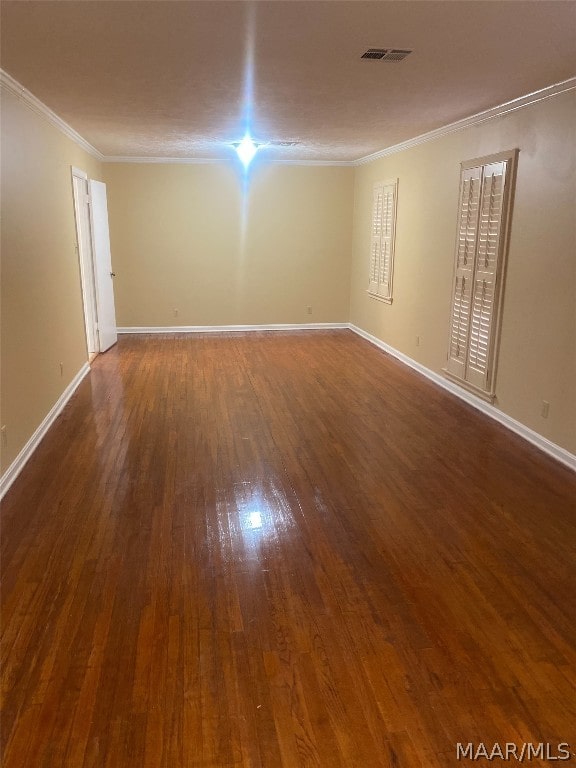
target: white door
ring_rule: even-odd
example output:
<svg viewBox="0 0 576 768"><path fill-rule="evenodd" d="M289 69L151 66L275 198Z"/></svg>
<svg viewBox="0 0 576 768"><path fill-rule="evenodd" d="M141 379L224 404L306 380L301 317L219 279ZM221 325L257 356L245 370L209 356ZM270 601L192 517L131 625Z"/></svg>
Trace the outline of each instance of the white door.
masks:
<svg viewBox="0 0 576 768"><path fill-rule="evenodd" d="M104 352L117 342L117 333L113 284L114 275L112 271L107 208L106 185L101 182L89 180L92 221L92 240L94 260L95 287L98 323L99 351Z"/></svg>
<svg viewBox="0 0 576 768"><path fill-rule="evenodd" d="M95 283L93 260L91 226L89 204L90 200L87 175L79 169L72 168L72 174L77 241L77 249L79 260L87 345L89 359L96 355L100 349L98 340Z"/></svg>

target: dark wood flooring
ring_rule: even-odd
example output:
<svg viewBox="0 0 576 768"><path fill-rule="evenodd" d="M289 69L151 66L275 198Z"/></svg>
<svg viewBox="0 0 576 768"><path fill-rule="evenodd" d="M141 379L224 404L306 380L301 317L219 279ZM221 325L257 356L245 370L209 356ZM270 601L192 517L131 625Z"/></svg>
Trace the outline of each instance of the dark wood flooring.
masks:
<svg viewBox="0 0 576 768"><path fill-rule="evenodd" d="M8 494L2 508L3 688L2 739L4 768L224 768L265 767L445 768L472 762L456 758L456 743L570 743L576 753L576 623L575 619L576 475L349 331L122 337L116 348L101 356ZM497 759L473 764L512 765ZM540 758L529 765L551 765Z"/></svg>

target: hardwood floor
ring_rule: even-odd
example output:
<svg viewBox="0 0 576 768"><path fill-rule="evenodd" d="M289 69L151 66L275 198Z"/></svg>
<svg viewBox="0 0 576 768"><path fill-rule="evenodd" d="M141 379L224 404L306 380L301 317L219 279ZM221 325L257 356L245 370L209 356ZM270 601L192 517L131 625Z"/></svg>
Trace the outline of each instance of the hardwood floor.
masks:
<svg viewBox="0 0 576 768"><path fill-rule="evenodd" d="M472 763L457 759L456 743L569 743L576 753L575 475L512 434L348 331L121 337L118 346L97 358L89 375L7 495L2 509L3 691L2 738L5 768L181 768L204 767L441 768ZM478 764L512 765L511 759ZM551 765L535 758L528 765Z"/></svg>

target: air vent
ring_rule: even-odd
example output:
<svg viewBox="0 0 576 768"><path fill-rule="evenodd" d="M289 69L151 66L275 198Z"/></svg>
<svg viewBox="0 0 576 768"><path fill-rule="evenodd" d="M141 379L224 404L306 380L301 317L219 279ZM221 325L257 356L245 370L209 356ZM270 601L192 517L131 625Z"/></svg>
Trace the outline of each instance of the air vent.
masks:
<svg viewBox="0 0 576 768"><path fill-rule="evenodd" d="M302 142L295 140L274 140L267 143L271 146L286 147L292 147L300 144Z"/></svg>
<svg viewBox="0 0 576 768"><path fill-rule="evenodd" d="M404 49L394 49L370 48L360 57L363 59L373 59L385 61L400 61L407 57L412 51Z"/></svg>

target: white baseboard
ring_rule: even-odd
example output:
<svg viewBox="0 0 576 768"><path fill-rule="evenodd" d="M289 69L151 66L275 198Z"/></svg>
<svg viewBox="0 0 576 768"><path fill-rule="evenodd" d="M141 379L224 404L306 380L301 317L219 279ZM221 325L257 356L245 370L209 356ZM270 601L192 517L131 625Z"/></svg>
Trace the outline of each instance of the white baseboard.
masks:
<svg viewBox="0 0 576 768"><path fill-rule="evenodd" d="M352 331L423 375L438 385L447 390L491 418L497 421L529 442L550 456L576 472L576 457L565 449L552 442L473 394L461 388L456 384L431 370L367 332L352 324L348 325Z"/></svg>
<svg viewBox="0 0 576 768"><path fill-rule="evenodd" d="M185 333L212 333L235 332L258 331L283 331L306 330L341 329L349 328L349 323L310 323L308 324L278 324L256 325L238 325L204 326L130 327L118 327L116 331L120 334L162 334Z"/></svg>
<svg viewBox="0 0 576 768"><path fill-rule="evenodd" d="M81 382L90 371L89 363L85 363L81 368L67 387L15 459L5 472L0 479L0 499L2 499L25 465L45 435L74 393Z"/></svg>

